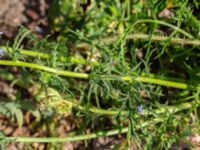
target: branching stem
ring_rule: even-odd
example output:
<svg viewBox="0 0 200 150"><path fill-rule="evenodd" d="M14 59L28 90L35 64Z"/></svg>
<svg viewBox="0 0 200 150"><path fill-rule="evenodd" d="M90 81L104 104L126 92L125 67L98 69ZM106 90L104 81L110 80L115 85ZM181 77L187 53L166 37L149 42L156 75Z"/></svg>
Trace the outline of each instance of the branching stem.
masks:
<svg viewBox="0 0 200 150"><path fill-rule="evenodd" d="M31 137L6 137L5 136L4 141L15 142L32 142L49 143L68 142L72 142L76 141L94 139L94 138L110 136L120 134L127 133L128 131L128 127L124 127L124 128L117 129L106 131L101 131L94 133L89 134L72 136L64 137L39 137L35 138ZM154 112L154 114L158 113L162 113L168 111L171 113L175 113L185 109L189 109L189 108L193 107L194 103L183 103L177 106L167 106L164 108L162 108ZM153 119L150 121L143 122L142 124L135 126L138 128L144 127L150 124L159 122L163 122L165 119L166 118L162 118L156 117L158 118ZM98 112L102 112L106 110L103 110L99 111L99 110L95 108L91 111ZM114 111L110 112L113 113ZM105 115L105 112L104 113Z"/></svg>
<svg viewBox="0 0 200 150"><path fill-rule="evenodd" d="M95 133L79 135L74 136L62 137L35 137L37 138L29 137L5 137L3 141L8 142L8 141L11 142L30 142L47 143L51 143L68 142L72 142L76 141L85 140L94 139L94 138L110 136L124 133L128 132L128 127L124 127L124 128L117 129L106 131L100 131ZM157 118L153 120L152 121L144 122L140 125L138 125L138 128L148 126L146 125L158 122L162 122L163 120L163 118Z"/></svg>
<svg viewBox="0 0 200 150"><path fill-rule="evenodd" d="M26 67L38 70L40 70L48 72L62 76L78 78L87 79L89 78L89 74L85 73L80 73L68 71L55 69L50 67L45 66L32 63L25 62L19 61L1 60L0 61L0 65L13 66ZM164 80L154 78L150 77L134 76L114 76L118 79L120 79L126 81L138 81L146 83L154 84L159 85L176 88L179 89L186 89L190 86L188 84L179 82ZM102 77L100 76L102 79L109 80L113 80L116 78L114 78L103 76Z"/></svg>
<svg viewBox="0 0 200 150"><path fill-rule="evenodd" d="M200 40L194 40L178 38L170 38L166 36L152 35L151 36L147 34L130 34L125 37L126 40L136 40L138 39L147 40L150 38L155 41L165 41L169 40L169 42L170 42L178 44L189 45L194 45L199 46L200 44ZM90 62L82 58L72 57L59 57L59 59L57 60L64 62L68 62L82 64L90 64L95 66L96 64L98 67L99 63L97 62ZM36 51L32 51L23 49L19 52L23 55L24 55L32 57L38 57L44 59L46 59L51 58L51 54L50 56L49 54ZM117 40L117 39L116 35L115 37L111 37L102 39L101 42L105 44L109 44ZM11 47L1 46L1 48L8 52L8 53L13 51ZM90 45L86 43L81 43L76 46L78 47L87 47ZM93 41L96 42L100 42L97 40Z"/></svg>

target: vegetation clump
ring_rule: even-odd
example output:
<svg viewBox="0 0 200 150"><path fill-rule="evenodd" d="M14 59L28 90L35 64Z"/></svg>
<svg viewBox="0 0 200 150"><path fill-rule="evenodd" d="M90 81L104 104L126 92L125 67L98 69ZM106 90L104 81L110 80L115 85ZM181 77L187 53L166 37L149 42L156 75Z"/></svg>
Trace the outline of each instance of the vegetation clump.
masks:
<svg viewBox="0 0 200 150"><path fill-rule="evenodd" d="M49 137L11 137L1 132L0 138L1 144L12 142L33 142L50 143L48 147L57 148L51 143L57 143L87 140L85 147L94 139L101 137L116 136L116 140L120 140L120 144L114 144L113 148L120 149L128 149L134 144L139 149L168 149L176 146L182 141L187 144L190 137L199 132L200 79L199 26L198 16L194 11L199 9L198 2L182 2L178 0L157 1L140 1L134 2L127 0L123 2L116 0L96 1L92 0L87 3L80 3L75 0L71 3L67 0L53 0L49 15L51 21L52 35L42 39L38 39L34 32L22 27L12 44L1 46L0 53L1 79L11 84L16 90L16 94L12 99L7 95L3 95L0 107L0 112L10 118L17 120L19 126L23 126L23 110L31 111L35 119L33 124L39 124L43 121L48 122L46 126L49 130ZM75 126L73 132L66 133L66 137L58 137L55 132L57 124L61 118L70 118ZM17 73L13 73L10 68L15 68Z"/></svg>

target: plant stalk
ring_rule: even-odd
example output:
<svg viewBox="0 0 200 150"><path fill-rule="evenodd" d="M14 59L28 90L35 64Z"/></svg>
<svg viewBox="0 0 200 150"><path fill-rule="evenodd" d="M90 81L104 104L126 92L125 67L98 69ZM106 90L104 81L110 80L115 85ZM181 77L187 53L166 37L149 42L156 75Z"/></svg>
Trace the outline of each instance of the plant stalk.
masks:
<svg viewBox="0 0 200 150"><path fill-rule="evenodd" d="M151 36L147 34L142 34L138 33L140 34L131 34L126 36L125 39L128 40L136 40L138 39L147 40L150 38L155 41L165 41L169 40L169 42L178 44L189 45L194 45L199 46L200 44L200 40L194 40L178 38L170 38L166 36L152 35ZM82 58L72 57L59 57L59 59L57 60L64 62L69 62L74 63L83 64L100 65L98 62L90 62ZM46 59L51 58L51 54L50 56L49 54L36 51L32 51L24 49L21 49L20 52L23 56L24 55L32 57L38 57L44 59ZM111 37L102 39L101 42L105 44L109 44L117 40L118 39L115 35L115 37ZM8 53L13 52L13 51L12 47L2 46L0 47L5 50ZM87 47L90 45L86 43L81 43L77 45L77 48L83 47ZM100 42L97 40L93 41L96 42Z"/></svg>
<svg viewBox="0 0 200 150"><path fill-rule="evenodd" d="M85 73L80 73L68 71L55 69L50 67L45 66L32 63L25 62L19 61L1 60L0 61L0 65L11 66L26 67L34 69L43 71L48 72L62 76L78 78L86 79L90 78L89 74ZM190 86L188 84L179 82L164 80L154 78L150 77L134 76L113 76L116 77L118 79L125 81L136 81L153 84L170 87L180 89L186 89ZM99 77L106 80L115 80L112 75L112 77L108 77L104 75Z"/></svg>
<svg viewBox="0 0 200 150"><path fill-rule="evenodd" d="M127 133L128 131L128 127L124 127L124 128L117 129L106 131L101 131L94 133L82 135L71 136L65 137L35 137L37 138L29 137L5 137L2 142L21 142L26 142L26 143L30 142L47 143L55 143L68 142L72 142L84 140L88 140L100 137L104 137L109 136L120 134ZM165 119L161 118L156 118L149 122L144 122L140 125L137 126L137 128L145 127L146 126L150 124L158 122L161 122Z"/></svg>

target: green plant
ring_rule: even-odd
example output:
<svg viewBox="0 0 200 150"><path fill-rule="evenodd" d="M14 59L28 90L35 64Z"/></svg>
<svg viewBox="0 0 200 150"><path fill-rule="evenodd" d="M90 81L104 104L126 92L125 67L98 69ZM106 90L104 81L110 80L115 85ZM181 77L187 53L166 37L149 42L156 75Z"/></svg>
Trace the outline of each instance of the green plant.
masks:
<svg viewBox="0 0 200 150"><path fill-rule="evenodd" d="M168 149L173 144L182 139L186 139L188 136L199 132L198 125L198 116L197 112L199 105L200 87L199 48L200 42L198 39L198 35L194 34L197 29L197 23L190 31L187 24L191 18L196 23L198 21L190 14L187 15L189 5L186 0L183 6L178 0L175 6L181 9L178 13L177 17L168 20L169 22L158 20L156 13L161 10L169 6L170 0L165 3L158 1L148 1L148 6L144 1L139 1L133 4L128 0L123 3L117 0L110 2L91 1L90 7L84 12L81 8L74 10L73 7L78 7L78 2L71 4L67 1L62 1L63 6L55 2L60 8L55 7L53 19L60 19L55 30L60 32L64 29L57 40L51 41L50 37L38 40L36 36L26 29L22 28L12 47L2 46L5 56L0 60L0 64L7 69L12 66L18 67L21 77L18 79L7 71L3 77L7 81L28 91L31 103L36 104L34 109L38 108L42 114L51 118L51 137L42 137L38 138L26 137L7 137L2 134L1 142L46 142L48 143L87 140L97 138L103 136L108 136L126 133L126 146L130 146L132 139L136 141L138 148L143 149L150 149L154 147L158 149ZM75 122L79 122L76 126L77 130L72 133L68 133L68 137L57 137L53 131L57 120L67 116L72 116ZM117 22L117 27L112 29L118 36L112 37L109 31L109 25L112 21ZM66 27L63 18L70 20L68 27L72 26L73 19L76 23L72 30ZM22 41L25 37L28 39L27 50L23 49L22 45ZM93 19L89 17L95 10L99 10L99 16L92 15ZM191 114L195 114L195 119L193 123L189 123ZM78 29L81 19L88 20ZM171 33L163 37L166 27ZM90 19L97 21L97 26L93 28L94 24ZM84 133L88 127L92 132L88 134ZM22 124L22 116L18 117L19 124ZM80 16L77 15L79 11L83 11ZM150 10L150 16L148 19L148 10ZM137 16L130 16L134 12ZM110 122L108 125L106 119ZM142 12L142 8L146 9ZM129 11L133 9L135 12Z"/></svg>

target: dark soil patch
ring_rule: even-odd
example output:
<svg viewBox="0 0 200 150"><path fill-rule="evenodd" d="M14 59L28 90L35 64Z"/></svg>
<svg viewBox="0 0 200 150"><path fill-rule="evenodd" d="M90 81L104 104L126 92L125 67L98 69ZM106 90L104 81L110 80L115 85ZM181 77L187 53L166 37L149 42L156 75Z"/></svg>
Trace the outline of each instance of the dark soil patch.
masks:
<svg viewBox="0 0 200 150"><path fill-rule="evenodd" d="M43 36L43 35L47 34L49 28L47 16L49 4L44 0L0 0L0 31L4 33L6 38L13 39L17 32L20 25L24 25L25 26L29 29L31 29L37 32L38 34Z"/></svg>

